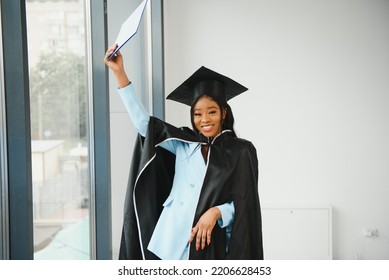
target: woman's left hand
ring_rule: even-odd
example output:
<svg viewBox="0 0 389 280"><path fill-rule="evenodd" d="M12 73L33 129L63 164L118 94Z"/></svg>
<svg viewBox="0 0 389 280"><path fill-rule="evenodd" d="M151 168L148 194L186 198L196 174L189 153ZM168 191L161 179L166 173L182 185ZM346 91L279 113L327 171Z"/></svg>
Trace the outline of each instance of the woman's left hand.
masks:
<svg viewBox="0 0 389 280"><path fill-rule="evenodd" d="M190 244L194 239L196 236L196 250L198 250L201 245L201 249L204 249L206 245L209 245L211 241L211 237L212 231L217 221L221 216L221 214L220 210L216 207L211 207L213 208L208 209L200 218L196 225L192 230L189 240Z"/></svg>

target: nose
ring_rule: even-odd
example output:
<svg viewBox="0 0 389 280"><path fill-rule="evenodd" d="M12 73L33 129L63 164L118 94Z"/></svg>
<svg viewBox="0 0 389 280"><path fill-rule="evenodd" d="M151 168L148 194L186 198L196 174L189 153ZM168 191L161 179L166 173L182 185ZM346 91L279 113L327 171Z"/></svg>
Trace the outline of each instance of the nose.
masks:
<svg viewBox="0 0 389 280"><path fill-rule="evenodd" d="M209 121L209 117L208 114L204 113L203 115L202 113L201 122L205 123Z"/></svg>

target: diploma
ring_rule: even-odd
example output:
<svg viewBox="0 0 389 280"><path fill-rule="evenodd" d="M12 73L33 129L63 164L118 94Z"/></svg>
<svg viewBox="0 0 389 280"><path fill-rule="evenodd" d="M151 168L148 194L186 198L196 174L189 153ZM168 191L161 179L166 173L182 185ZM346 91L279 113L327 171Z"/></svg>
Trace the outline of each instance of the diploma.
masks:
<svg viewBox="0 0 389 280"><path fill-rule="evenodd" d="M136 34L139 28L140 23L148 0L144 0L136 9L123 23L120 29L119 33L115 42L116 45L117 43L117 47L113 53L109 56L108 60L110 60L116 53L118 51Z"/></svg>

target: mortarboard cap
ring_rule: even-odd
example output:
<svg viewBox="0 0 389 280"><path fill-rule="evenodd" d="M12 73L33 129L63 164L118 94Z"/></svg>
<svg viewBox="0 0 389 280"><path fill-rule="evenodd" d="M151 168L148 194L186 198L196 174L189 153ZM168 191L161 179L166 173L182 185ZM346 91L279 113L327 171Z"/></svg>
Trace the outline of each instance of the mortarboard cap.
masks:
<svg viewBox="0 0 389 280"><path fill-rule="evenodd" d="M203 66L202 66L186 80L172 92L166 98L172 100L191 106L194 101L199 97L203 95L206 95L219 100L226 102L230 99L244 92L248 89L230 78L220 74Z"/></svg>

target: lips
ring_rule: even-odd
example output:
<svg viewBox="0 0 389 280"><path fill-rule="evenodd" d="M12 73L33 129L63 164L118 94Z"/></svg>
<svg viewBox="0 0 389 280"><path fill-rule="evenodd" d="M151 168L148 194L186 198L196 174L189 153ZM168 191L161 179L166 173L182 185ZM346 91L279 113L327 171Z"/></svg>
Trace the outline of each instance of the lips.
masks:
<svg viewBox="0 0 389 280"><path fill-rule="evenodd" d="M203 125L205 126L201 126L202 130L207 133L211 132L211 130L212 130L214 125Z"/></svg>

